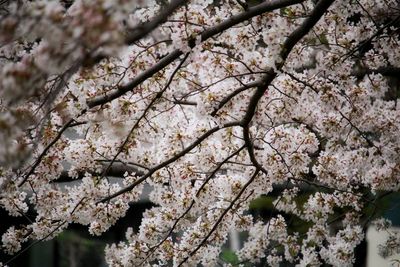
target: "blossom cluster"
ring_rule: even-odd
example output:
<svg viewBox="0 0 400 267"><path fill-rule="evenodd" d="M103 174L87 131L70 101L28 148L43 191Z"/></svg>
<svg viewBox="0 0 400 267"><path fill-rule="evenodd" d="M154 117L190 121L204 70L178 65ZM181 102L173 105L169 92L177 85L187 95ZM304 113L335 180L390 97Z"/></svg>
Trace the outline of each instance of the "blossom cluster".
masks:
<svg viewBox="0 0 400 267"><path fill-rule="evenodd" d="M371 211L383 196L398 191L400 187L400 111L395 73L399 71L400 52L398 48L399 10L397 1L287 0L263 1L256 6L242 1L179 1L77 0L71 4L43 1L11 1L5 5L0 24L0 205L9 215L28 218L26 224L11 227L2 234L2 247L8 254L16 254L28 241L51 239L74 223L85 225L91 235L102 235L145 195L155 205L141 214L142 220L137 233L129 227L125 239L107 246L105 253L109 266L197 266L215 266L221 263L221 254L232 232L243 232L247 237L240 249L234 252L242 263L255 264L262 262L272 266L288 263L298 266L352 266L355 261L354 249L364 238L364 229L377 215ZM399 252L399 238L393 234L381 248L383 255ZM270 216L257 215L251 207L260 199L269 199Z"/></svg>

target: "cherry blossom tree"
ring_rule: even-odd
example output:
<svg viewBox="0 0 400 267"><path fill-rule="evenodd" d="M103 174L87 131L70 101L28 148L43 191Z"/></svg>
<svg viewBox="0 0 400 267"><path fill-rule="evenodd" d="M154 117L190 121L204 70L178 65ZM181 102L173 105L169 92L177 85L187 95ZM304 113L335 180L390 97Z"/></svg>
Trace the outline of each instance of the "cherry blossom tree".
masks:
<svg viewBox="0 0 400 267"><path fill-rule="evenodd" d="M131 204L139 200L144 187L151 188L150 199L155 206L145 212L138 232L128 229L125 240L106 246L106 261L111 266L197 266L214 266L221 262L220 254L232 231L248 233L243 246L235 252L244 267L263 261L275 267L284 262L299 266L351 266L354 262L354 249L363 240L366 227L375 221L379 229L387 229L389 222L379 219L377 201L400 188L400 109L398 103L400 4L397 0L269 0L261 2L233 0L115 0L35 1L1 1L0 16L0 141L0 207L12 215L26 218L26 224L12 226L2 234L2 249L11 255L20 255L30 241L50 240L74 223L86 225L91 234L99 236L124 217ZM279 191L273 203L274 212L267 218L249 213L249 205L253 200ZM398 252L400 237L393 235L381 249L387 254ZM306 226L298 231L290 226L294 219Z"/></svg>

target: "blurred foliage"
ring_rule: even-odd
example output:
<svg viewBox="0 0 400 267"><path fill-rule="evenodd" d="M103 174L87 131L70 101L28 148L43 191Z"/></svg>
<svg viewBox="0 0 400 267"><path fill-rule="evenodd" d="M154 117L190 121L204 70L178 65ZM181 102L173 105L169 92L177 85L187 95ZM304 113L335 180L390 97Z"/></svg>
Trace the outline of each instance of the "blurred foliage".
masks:
<svg viewBox="0 0 400 267"><path fill-rule="evenodd" d="M239 264L239 259L238 257L233 251L228 249L224 249L221 253L220 256L221 260L222 260L227 263L232 264L234 266Z"/></svg>
<svg viewBox="0 0 400 267"><path fill-rule="evenodd" d="M274 206L273 203L273 202L276 198L275 197L267 196L263 195L251 201L250 204L249 209L252 210L268 209L272 210Z"/></svg>
<svg viewBox="0 0 400 267"><path fill-rule="evenodd" d="M75 267L98 266L104 266L105 263L103 258L105 243L99 240L94 239L90 239L82 236L77 232L73 231L65 231L58 236L56 241L58 244L60 256L59 261L59 266L62 267L77 266Z"/></svg>

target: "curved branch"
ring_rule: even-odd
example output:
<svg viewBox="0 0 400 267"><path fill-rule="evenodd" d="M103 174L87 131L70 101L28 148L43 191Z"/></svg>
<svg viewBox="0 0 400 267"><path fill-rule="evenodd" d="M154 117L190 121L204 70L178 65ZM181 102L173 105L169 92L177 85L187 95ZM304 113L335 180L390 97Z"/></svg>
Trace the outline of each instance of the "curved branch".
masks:
<svg viewBox="0 0 400 267"><path fill-rule="evenodd" d="M200 38L201 42L205 41L211 37L228 29L235 25L262 14L268 12L281 8L303 2L305 0L276 0L271 2L264 2L232 17L213 27L207 29L201 33ZM92 98L87 100L88 107L91 108L107 103L123 95L132 90L141 83L149 78L159 71L161 70L177 59L184 53L178 49L176 49L163 58L157 63L150 68L140 74L127 84L119 86L118 88L104 95ZM196 44L194 37L188 43L189 47L193 48Z"/></svg>
<svg viewBox="0 0 400 267"><path fill-rule="evenodd" d="M281 62L276 65L277 70L270 69L263 79L262 78L263 83L258 87L256 91L251 98L245 115L242 121L242 125L247 128L255 113L257 105L259 101L274 79L278 75L277 71L281 70L285 63L285 61L295 45L312 29L319 20L325 13L330 6L335 0L320 0L315 7L307 19L294 31L290 34L282 46L280 54L281 58Z"/></svg>
<svg viewBox="0 0 400 267"><path fill-rule="evenodd" d="M235 126L239 126L239 122L232 122L224 125L215 127L209 130L199 137L194 142L177 154L156 166L152 168L144 175L136 181L130 185L98 201L98 202L105 202L130 191L138 185L143 182L157 171L162 168L163 168L176 161L185 155L202 142L210 136L221 129Z"/></svg>
<svg viewBox="0 0 400 267"><path fill-rule="evenodd" d="M78 177L76 178L72 178L68 175L68 171L63 171L57 179L52 181L51 183L61 183L72 182L81 179L85 176L85 172L88 172L94 175L98 175L100 173L105 173L105 176L122 178L126 172L131 173L133 172L140 176L144 175L144 171L141 169L137 167L129 166L128 164L120 163L114 163L110 168L106 168L108 167L108 165L104 165L102 166L102 170L100 172L92 171L85 170L85 171L78 172Z"/></svg>
<svg viewBox="0 0 400 267"><path fill-rule="evenodd" d="M219 110L233 98L242 92L248 89L259 86L263 83L260 81L256 81L247 84L235 90L220 101L218 106L212 111L211 116L215 116Z"/></svg>
<svg viewBox="0 0 400 267"><path fill-rule="evenodd" d="M161 24L167 21L168 17L173 14L172 13L186 2L186 0L174 0L166 7L162 8L162 11L158 14L150 21L148 21L137 26L130 32L125 41L128 44L132 44L146 36L148 34L155 29Z"/></svg>
<svg viewBox="0 0 400 267"><path fill-rule="evenodd" d="M74 121L74 119L70 119L60 130L57 134L55 138L48 144L36 160L32 166L29 171L18 185L18 187L21 187L28 179L34 172L36 168L40 163L43 158L54 144L59 140L64 132Z"/></svg>
<svg viewBox="0 0 400 267"><path fill-rule="evenodd" d="M175 69L171 75L167 83L162 90L157 93L156 95L147 106L140 117L137 120L133 126L122 144L119 148L117 152L112 159L108 165L108 166L104 171L101 176L101 178L103 178L122 151L125 146L129 141L130 138L132 134L139 124L141 120L145 117L147 113L156 101L161 98L163 94L169 87L174 77L184 63L188 57L189 53L187 53Z"/></svg>
<svg viewBox="0 0 400 267"><path fill-rule="evenodd" d="M150 257L152 253L166 241L174 231L180 220L184 218L190 211L196 202L197 201L193 198L190 204L186 210L177 218L172 226L168 232L162 240L157 243L157 244L150 248L149 253L149 254L146 258L142 263L143 263ZM216 174L220 170L222 166L226 163L232 158L237 155L243 150L245 146L242 146L237 150L222 161L217 165L207 177L197 191L195 195L197 198L208 183Z"/></svg>
<svg viewBox="0 0 400 267"><path fill-rule="evenodd" d="M252 176L246 183L234 199L230 204L222 213L212 228L201 242L194 250L190 252L188 256L184 258L182 262L177 267L181 266L192 256L207 242L210 237L216 230L220 224L224 217L232 208L236 202L241 196L247 188L254 180L257 176L260 171L258 168L257 168Z"/></svg>

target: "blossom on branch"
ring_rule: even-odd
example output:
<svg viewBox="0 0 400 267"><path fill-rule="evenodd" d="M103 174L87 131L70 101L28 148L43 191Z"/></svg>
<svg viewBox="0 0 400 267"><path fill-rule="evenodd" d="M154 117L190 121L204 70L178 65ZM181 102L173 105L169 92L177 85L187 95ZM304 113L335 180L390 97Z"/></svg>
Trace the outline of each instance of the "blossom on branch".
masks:
<svg viewBox="0 0 400 267"><path fill-rule="evenodd" d="M364 240L366 227L379 217L377 202L400 189L400 110L398 100L400 9L397 1L289 0L262 1L252 4L239 1L194 0L188 1L119 0L25 1L1 1L0 17L0 207L12 216L27 218L25 224L12 226L2 234L2 250L17 257L28 241L52 239L73 224L86 225L91 235L101 235L118 222L149 187L149 199L155 206L145 211L138 232L127 229L126 238L105 248L106 261L111 266L215 266L223 261L220 256L232 231L247 232L247 239L235 254L242 264L265 263L275 267L284 262L299 266L352 266L355 262L354 249ZM400 250L398 239L394 234L381 248L382 254L392 254ZM251 207L261 199L267 199L271 212L268 216L256 215ZM388 222L376 221L381 229Z"/></svg>

